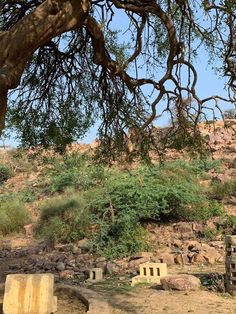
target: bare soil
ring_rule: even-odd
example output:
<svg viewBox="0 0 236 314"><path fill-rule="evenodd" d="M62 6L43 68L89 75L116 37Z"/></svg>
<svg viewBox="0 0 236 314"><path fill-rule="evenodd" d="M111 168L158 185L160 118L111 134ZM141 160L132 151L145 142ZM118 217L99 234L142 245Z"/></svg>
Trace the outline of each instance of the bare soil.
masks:
<svg viewBox="0 0 236 314"><path fill-rule="evenodd" d="M228 295L215 293L206 291L190 292L184 292L156 290L152 288L142 287L137 293L128 293L125 295L114 295L109 296L109 301L113 304L114 310L114 314L126 314L124 313L141 314L179 314L195 313L198 314L217 314L215 313L227 314L236 313L236 300Z"/></svg>
<svg viewBox="0 0 236 314"><path fill-rule="evenodd" d="M227 314L236 313L236 297L233 297L228 294L210 291L205 287L198 291L187 292L173 291L165 291L160 289L160 286L139 285L135 287L131 287L129 281L123 284L121 280L110 279L102 283L91 286L90 288L103 295L106 300L111 304L114 309L113 314L186 314L190 313L201 314ZM199 277L206 277L212 273L219 274L224 274L224 265L216 265L214 266L202 267L192 266L188 267L176 266L170 268L170 273L186 273L195 275Z"/></svg>
<svg viewBox="0 0 236 314"><path fill-rule="evenodd" d="M74 297L69 296L61 294L59 295L58 296L58 309L56 313L57 314L82 314L86 313L86 306L79 300ZM4 297L0 296L0 313L2 313L2 306L3 298Z"/></svg>

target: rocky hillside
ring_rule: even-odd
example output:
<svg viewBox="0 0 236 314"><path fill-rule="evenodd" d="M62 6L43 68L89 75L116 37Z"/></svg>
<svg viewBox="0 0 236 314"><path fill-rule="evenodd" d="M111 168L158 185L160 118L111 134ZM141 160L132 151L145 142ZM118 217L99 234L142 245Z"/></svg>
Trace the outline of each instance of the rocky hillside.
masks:
<svg viewBox="0 0 236 314"><path fill-rule="evenodd" d="M211 124L203 124L199 126L202 134L208 141L210 155L207 160L185 163L176 159L190 158L184 152L168 151L169 159L178 161L169 165L164 169L155 168L152 176L142 168L128 176L130 170L121 173L116 169L95 167L86 159L77 156L83 156L96 145L73 145L67 157L56 156L51 152L42 152L38 154L33 151L12 151L0 153L0 192L1 202L0 206L2 238L0 242L0 268L3 281L6 273L53 271L59 278L80 281L87 278L89 269L93 267L101 267L107 275L124 274L133 275L137 273L140 263L148 261L158 261L165 262L172 267L179 265L199 266L206 265L224 265L224 234L236 232L236 120L226 120L226 127L221 120ZM140 204L141 219L123 229L130 216L125 215L118 219L117 212L130 211L136 203ZM107 221L102 235L109 238L112 233L119 234L120 238L113 238L106 242L107 238L92 239L93 248L91 251L91 236ZM119 241L126 241L130 235L129 241L125 245L134 251L128 256L115 257L112 247L122 252L126 247L119 246ZM86 209L91 205L91 198L93 206L89 208L92 212L91 220L82 219L78 207ZM26 209L28 215L17 216L15 230L11 225L15 214L22 210L22 203ZM144 227L148 235L134 254L136 248L132 247L136 240L143 237L143 231ZM203 216L201 211L196 213L192 211L202 204L210 209ZM59 235L55 242L46 240L52 233ZM7 215L9 208L17 208L11 214L10 223ZM81 223L74 228L69 222L74 219ZM182 198L186 203L184 209L178 202ZM193 214L193 222L186 214L186 210ZM68 206L72 206L62 214L63 206ZM132 233L138 224L138 230L138 236ZM164 199L159 211L155 207ZM166 183L166 189L160 192L160 187ZM5 227L9 224L8 229L2 227L1 221L5 221ZM15 199L18 205L7 203ZM83 218L89 216L90 212L83 213ZM159 194L158 198L153 200L151 196ZM177 207L179 211L178 217L174 214ZM149 190L158 185L159 190ZM143 195L148 198L142 202ZM107 228L114 224L113 230ZM152 211L150 215L146 214L148 210ZM57 214L51 217L51 211ZM178 194L179 189L185 194ZM137 191L132 190L138 185ZM104 203L107 196L109 201ZM225 211L221 214L222 206ZM100 249L95 251L94 246ZM66 244L59 242L72 242ZM138 194L141 198L135 198ZM155 206L151 207L152 201ZM155 219L150 219L155 215Z"/></svg>

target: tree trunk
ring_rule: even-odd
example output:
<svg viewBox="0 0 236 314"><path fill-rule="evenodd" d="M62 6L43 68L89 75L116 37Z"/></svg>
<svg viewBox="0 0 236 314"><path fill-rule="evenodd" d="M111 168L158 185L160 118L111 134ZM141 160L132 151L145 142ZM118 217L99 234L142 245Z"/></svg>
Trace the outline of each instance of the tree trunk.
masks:
<svg viewBox="0 0 236 314"><path fill-rule="evenodd" d="M41 46L55 37L63 33L81 26L89 12L91 0L45 0L35 11L21 19L19 22L8 31L0 32L0 131L3 129L7 104L7 90L16 88L20 84L20 80L26 64L30 59L35 51Z"/></svg>
<svg viewBox="0 0 236 314"><path fill-rule="evenodd" d="M7 106L7 90L1 90L1 87L0 90L0 137L3 129L4 129L5 125L5 118Z"/></svg>

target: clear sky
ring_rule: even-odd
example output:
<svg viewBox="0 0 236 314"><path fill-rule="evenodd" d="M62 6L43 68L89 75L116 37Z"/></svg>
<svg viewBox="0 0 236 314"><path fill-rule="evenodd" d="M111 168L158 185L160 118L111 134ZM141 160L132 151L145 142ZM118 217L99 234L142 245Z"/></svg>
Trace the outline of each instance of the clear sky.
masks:
<svg viewBox="0 0 236 314"><path fill-rule="evenodd" d="M201 49L196 60L194 64L196 69L198 73L198 82L196 88L198 94L200 98L204 98L213 95L219 95L227 98L227 93L224 89L226 79L218 77L216 73L215 74L211 67L217 67L217 63L208 64L208 55L205 50ZM124 14L119 12L114 21L114 29L125 30L128 22ZM96 138L97 127L95 125L90 131L87 135L81 142L89 143ZM225 102L219 101L219 105L223 111L227 109L232 108L232 104L231 106ZM8 140L6 140L6 144L14 146L18 146L13 134L13 136ZM164 116L156 122L160 125L164 125L168 123L168 118ZM164 102L159 105L157 114L160 114L165 104ZM127 42L129 39L127 32L122 36L122 40ZM0 145L2 144L0 140ZM218 117L220 116L218 113Z"/></svg>

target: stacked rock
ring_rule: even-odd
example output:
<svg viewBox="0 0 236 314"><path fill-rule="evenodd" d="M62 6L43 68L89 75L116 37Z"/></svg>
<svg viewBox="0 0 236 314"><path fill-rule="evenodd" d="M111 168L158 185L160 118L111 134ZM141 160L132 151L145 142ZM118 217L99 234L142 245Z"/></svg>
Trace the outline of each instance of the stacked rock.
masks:
<svg viewBox="0 0 236 314"><path fill-rule="evenodd" d="M226 249L226 279L225 283L226 291L232 295L236 296L236 236L227 236L225 237Z"/></svg>

